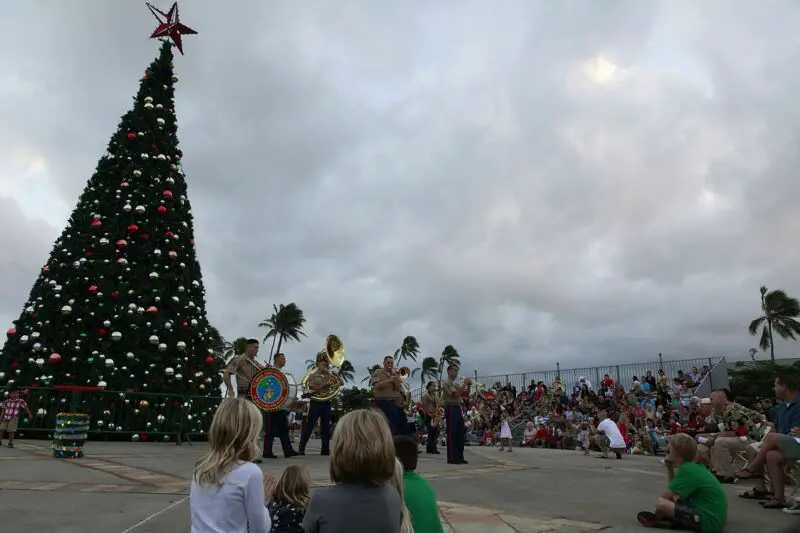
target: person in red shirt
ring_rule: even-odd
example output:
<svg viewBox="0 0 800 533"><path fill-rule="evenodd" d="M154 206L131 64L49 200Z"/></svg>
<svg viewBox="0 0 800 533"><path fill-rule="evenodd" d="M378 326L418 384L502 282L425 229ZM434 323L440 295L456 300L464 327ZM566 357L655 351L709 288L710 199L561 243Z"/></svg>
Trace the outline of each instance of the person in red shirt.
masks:
<svg viewBox="0 0 800 533"><path fill-rule="evenodd" d="M612 378L607 374L605 374L601 384L607 388L613 390L614 388L614 382Z"/></svg>
<svg viewBox="0 0 800 533"><path fill-rule="evenodd" d="M545 447L547 442L548 434L546 427L542 423L536 433L535 440L535 446L540 446Z"/></svg>

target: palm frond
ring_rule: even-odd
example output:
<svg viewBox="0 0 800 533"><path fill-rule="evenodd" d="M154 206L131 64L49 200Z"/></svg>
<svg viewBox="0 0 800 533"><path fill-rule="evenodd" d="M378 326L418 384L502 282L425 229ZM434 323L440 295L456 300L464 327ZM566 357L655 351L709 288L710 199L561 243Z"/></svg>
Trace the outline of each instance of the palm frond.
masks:
<svg viewBox="0 0 800 533"><path fill-rule="evenodd" d="M749 333L754 336L758 333L759 328L766 320L766 316L762 316L752 321L749 325L748 328Z"/></svg>

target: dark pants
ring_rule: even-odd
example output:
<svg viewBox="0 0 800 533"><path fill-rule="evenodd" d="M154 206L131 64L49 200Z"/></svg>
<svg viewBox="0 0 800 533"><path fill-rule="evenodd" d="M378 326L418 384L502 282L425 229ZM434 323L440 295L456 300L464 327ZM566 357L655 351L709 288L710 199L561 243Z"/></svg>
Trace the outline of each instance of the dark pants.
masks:
<svg viewBox="0 0 800 533"><path fill-rule="evenodd" d="M438 453L437 447L437 443L439 432L439 428L432 425L432 418L428 415L424 415L424 423L427 429L427 433L426 450L427 453Z"/></svg>
<svg viewBox="0 0 800 533"><path fill-rule="evenodd" d="M300 452L304 453L306 445L314 429L317 420L320 420L321 454L330 454L330 432L332 416L331 401L321 402L317 402L311 401L308 415L303 425L299 447Z"/></svg>
<svg viewBox="0 0 800 533"><path fill-rule="evenodd" d="M393 436L406 433L405 430L406 422L405 418L393 399L375 399L373 402L373 408L379 409L385 414Z"/></svg>
<svg viewBox="0 0 800 533"><path fill-rule="evenodd" d="M447 458L448 462L460 462L464 460L465 430L462 409L460 405L444 405L447 429Z"/></svg>
<svg viewBox="0 0 800 533"><path fill-rule="evenodd" d="M289 457L294 454L289 437L289 431L287 418L288 414L284 409L272 412L267 412L265 426L264 453L265 457L273 455L273 440L275 437L279 438L284 456Z"/></svg>

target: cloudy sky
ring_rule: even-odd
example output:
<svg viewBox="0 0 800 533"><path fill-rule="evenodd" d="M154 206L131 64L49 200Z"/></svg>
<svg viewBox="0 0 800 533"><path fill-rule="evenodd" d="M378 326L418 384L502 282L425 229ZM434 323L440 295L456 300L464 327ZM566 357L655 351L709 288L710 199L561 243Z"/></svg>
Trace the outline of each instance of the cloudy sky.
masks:
<svg viewBox="0 0 800 533"><path fill-rule="evenodd" d="M405 335L416 335L426 354L437 355L447 343L460 350L465 368L485 374L644 360L718 356L743 357L754 344L745 327L758 314L761 283L799 296L798 136L800 117L798 72L800 3L736 1L535 1L255 1L183 1L181 20L201 33L185 39L186 56L178 58L177 114L211 319L227 337L264 335L256 326L275 303L295 301L306 312L308 340L285 348L290 358L305 359L321 348L326 333L338 332L358 370L392 352ZM16 318L38 271L137 88L137 81L159 47L147 38L155 23L142 1L31 1L9 3L0 19L0 49L5 51L0 81L0 324ZM796 344L780 343L779 355L794 355Z"/></svg>

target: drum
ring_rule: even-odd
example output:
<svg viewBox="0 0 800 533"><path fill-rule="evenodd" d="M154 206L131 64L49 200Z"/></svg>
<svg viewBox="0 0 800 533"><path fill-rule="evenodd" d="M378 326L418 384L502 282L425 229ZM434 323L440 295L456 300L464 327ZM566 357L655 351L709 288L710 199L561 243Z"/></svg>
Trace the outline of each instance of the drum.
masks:
<svg viewBox="0 0 800 533"><path fill-rule="evenodd" d="M287 407L293 402L296 395L296 386L292 387L293 383L290 383L289 378L286 374L275 368L267 368L258 372L252 379L250 389L250 398L256 406L265 411L276 411Z"/></svg>

